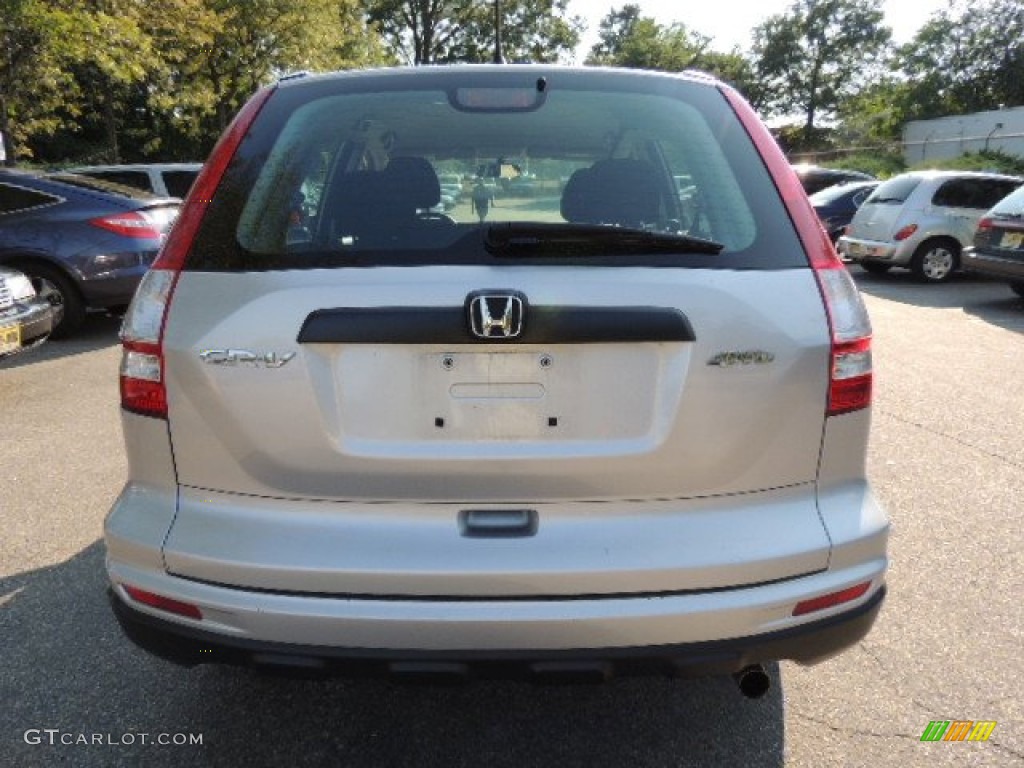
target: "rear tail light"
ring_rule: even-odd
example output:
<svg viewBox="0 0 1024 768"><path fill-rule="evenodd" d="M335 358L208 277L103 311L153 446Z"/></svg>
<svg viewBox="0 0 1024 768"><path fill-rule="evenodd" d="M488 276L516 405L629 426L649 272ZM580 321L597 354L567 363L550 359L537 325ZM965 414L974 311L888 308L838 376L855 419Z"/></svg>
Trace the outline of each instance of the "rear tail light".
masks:
<svg viewBox="0 0 1024 768"><path fill-rule="evenodd" d="M832 416L863 409L871 405L873 374L871 351L871 329L866 310L855 285L847 270L841 263L835 266L816 265L815 270L829 316L832 335L827 415Z"/></svg>
<svg viewBox="0 0 1024 768"><path fill-rule="evenodd" d="M894 240L898 241L902 241L910 237L918 230L918 226L915 224L910 224L897 231L894 236Z"/></svg>
<svg viewBox="0 0 1024 768"><path fill-rule="evenodd" d="M722 86L722 90L754 142L777 184L816 275L829 320L831 335L829 385L827 415L832 416L870 407L872 388L871 329L865 306L849 273L835 252L790 164L767 129L747 102L734 89Z"/></svg>
<svg viewBox="0 0 1024 768"><path fill-rule="evenodd" d="M158 224L140 212L130 211L123 213L100 217L89 220L89 224L126 237L144 239L157 239L162 235Z"/></svg>
<svg viewBox="0 0 1024 768"><path fill-rule="evenodd" d="M272 92L270 88L256 94L242 109L217 143L190 191L177 222L149 272L144 277L138 288L123 322L121 333L123 351L120 372L121 405L125 411L165 420L169 414L165 382L164 331L167 315L179 276L213 195L219 185L225 170L260 109Z"/></svg>
<svg viewBox="0 0 1024 768"><path fill-rule="evenodd" d="M134 601L159 610L198 620L203 619L200 609L195 605L170 598L126 584L121 585L125 591Z"/></svg>
<svg viewBox="0 0 1024 768"><path fill-rule="evenodd" d="M993 219L987 217L980 220L977 227L978 231L991 229L993 225Z"/></svg>
<svg viewBox="0 0 1024 768"><path fill-rule="evenodd" d="M866 593L871 585L870 580L843 590L799 602L794 608L792 615L797 616L819 611L858 599Z"/></svg>
<svg viewBox="0 0 1024 768"><path fill-rule="evenodd" d="M120 372L121 405L127 411L157 418L167 418L167 402L163 376L162 331L167 308L177 277L176 271L154 269L147 272L136 291L123 322L121 334L123 351Z"/></svg>

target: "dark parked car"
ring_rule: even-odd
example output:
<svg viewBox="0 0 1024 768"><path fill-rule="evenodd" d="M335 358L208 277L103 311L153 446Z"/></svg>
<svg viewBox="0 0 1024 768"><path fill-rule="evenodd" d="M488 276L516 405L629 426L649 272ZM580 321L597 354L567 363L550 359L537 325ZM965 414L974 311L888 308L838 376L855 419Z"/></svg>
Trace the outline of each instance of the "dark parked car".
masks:
<svg viewBox="0 0 1024 768"><path fill-rule="evenodd" d="M11 170L0 170L0 265L12 266L29 276L38 294L62 309L52 335L56 338L73 333L83 320L87 308L116 309L128 305L136 287L157 252L178 211L180 201L84 177L63 174L43 175Z"/></svg>
<svg viewBox="0 0 1024 768"><path fill-rule="evenodd" d="M29 278L22 273L6 268L0 267L0 359L42 343L51 332L54 316L58 311L47 301L37 296Z"/></svg>
<svg viewBox="0 0 1024 768"><path fill-rule="evenodd" d="M806 193L811 195L821 190L837 184L855 181L870 181L876 178L869 174L852 170L828 168L803 164L798 164L793 166Z"/></svg>
<svg viewBox="0 0 1024 768"><path fill-rule="evenodd" d="M963 268L967 271L983 274L1008 281L1013 291L1024 299L1024 187L1020 187L989 210L979 222L972 246L964 250Z"/></svg>
<svg viewBox="0 0 1024 768"><path fill-rule="evenodd" d="M863 181L837 184L819 191L810 196L810 200L824 228L834 244L842 234L847 224L849 224L854 214L880 182L876 181Z"/></svg>

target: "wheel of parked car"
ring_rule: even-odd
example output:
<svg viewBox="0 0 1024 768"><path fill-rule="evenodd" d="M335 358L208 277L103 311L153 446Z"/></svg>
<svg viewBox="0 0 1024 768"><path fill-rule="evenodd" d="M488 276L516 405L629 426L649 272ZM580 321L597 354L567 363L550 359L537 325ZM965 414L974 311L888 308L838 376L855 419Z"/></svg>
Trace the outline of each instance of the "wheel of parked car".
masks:
<svg viewBox="0 0 1024 768"><path fill-rule="evenodd" d="M1024 298L1024 282L1014 282L1009 284L1011 288L1016 294L1022 298Z"/></svg>
<svg viewBox="0 0 1024 768"><path fill-rule="evenodd" d="M946 239L931 239L921 244L915 252L911 262L911 268L918 277L927 282L942 282L948 279L959 265L960 253L960 246L954 241Z"/></svg>
<svg viewBox="0 0 1024 768"><path fill-rule="evenodd" d="M84 320L85 314L85 304L80 294L68 277L57 268L37 262L26 262L18 264L18 268L28 275L38 295L48 300L55 309L53 330L50 337L57 339L65 337L77 330Z"/></svg>
<svg viewBox="0 0 1024 768"><path fill-rule="evenodd" d="M864 270L872 274L883 274L887 272L892 268L891 264L879 262L865 261L860 263Z"/></svg>

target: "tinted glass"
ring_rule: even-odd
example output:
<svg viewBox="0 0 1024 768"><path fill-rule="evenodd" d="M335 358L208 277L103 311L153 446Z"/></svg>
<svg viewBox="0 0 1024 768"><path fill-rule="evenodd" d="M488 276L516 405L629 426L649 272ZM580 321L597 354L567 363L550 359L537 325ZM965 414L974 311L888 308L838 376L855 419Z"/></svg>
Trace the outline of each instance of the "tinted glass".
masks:
<svg viewBox="0 0 1024 768"><path fill-rule="evenodd" d="M194 181L198 175L198 171L163 171L162 176L169 195L176 197L183 198L186 196Z"/></svg>
<svg viewBox="0 0 1024 768"><path fill-rule="evenodd" d="M492 225L596 224L712 239L725 245L720 255L676 256L661 261L739 268L806 266L806 259L765 166L723 96L713 87L672 78L552 72L548 88L535 99L522 100L524 81L532 88L538 74L410 76L378 78L358 77L283 87L267 103L212 201L189 263L191 269L249 269L336 265L486 263L496 258L482 246ZM594 263L548 254L544 262ZM488 99L458 100L463 93L483 93ZM511 98L498 98L506 82Z"/></svg>
<svg viewBox="0 0 1024 768"><path fill-rule="evenodd" d="M1024 214L1024 187L1020 187L999 202L995 205L992 212L994 215L1007 216L1018 216Z"/></svg>
<svg viewBox="0 0 1024 768"><path fill-rule="evenodd" d="M105 180L116 184L128 186L144 190L151 190L151 182L148 174L140 171L89 171L86 175Z"/></svg>
<svg viewBox="0 0 1024 768"><path fill-rule="evenodd" d="M933 204L951 207L970 208L980 210L986 210L990 208L1014 189L1016 185L1006 180L977 178L950 180L941 185L933 197Z"/></svg>
<svg viewBox="0 0 1024 768"><path fill-rule="evenodd" d="M5 183L0 183L0 213L10 213L60 202L59 198L23 187Z"/></svg>
<svg viewBox="0 0 1024 768"><path fill-rule="evenodd" d="M154 195L146 190L136 187L128 186L104 179L75 174L52 174L46 177L64 184L83 189L142 200L154 199Z"/></svg>
<svg viewBox="0 0 1024 768"><path fill-rule="evenodd" d="M905 202L921 182L922 178L914 176L897 176L881 184L865 202L865 204L886 204L897 205Z"/></svg>

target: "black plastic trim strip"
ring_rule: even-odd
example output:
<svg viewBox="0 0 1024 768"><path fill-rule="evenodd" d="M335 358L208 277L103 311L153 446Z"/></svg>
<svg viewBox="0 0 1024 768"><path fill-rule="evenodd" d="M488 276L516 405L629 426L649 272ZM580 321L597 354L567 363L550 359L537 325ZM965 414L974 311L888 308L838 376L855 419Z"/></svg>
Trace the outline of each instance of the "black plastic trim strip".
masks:
<svg viewBox="0 0 1024 768"><path fill-rule="evenodd" d="M697 340L692 326L684 314L675 309L654 307L531 306L526 310L521 334L514 337L478 337L472 334L465 306L453 307L393 307L320 309L310 314L303 323L297 338L297 343L402 344L455 344L478 343L501 344L560 344L632 342L691 342Z"/></svg>
<svg viewBox="0 0 1024 768"><path fill-rule="evenodd" d="M756 582L702 588L655 591L557 594L559 593L465 595L453 594L412 594L315 592L299 590L283 590L240 585L196 578L170 570L168 574L182 580L213 587L243 592L287 597L415 603L420 602L469 603L555 602L661 598L711 594L760 588L824 574L828 569L823 568L815 570Z"/></svg>
<svg viewBox="0 0 1024 768"><path fill-rule="evenodd" d="M606 662L613 674L642 674L657 671L673 674L729 674L752 664L791 659L806 664L818 663L857 643L870 631L887 593L884 584L866 602L842 613L778 631L742 637L682 644L601 648L514 650L454 650L450 651L332 647L273 642L224 635L159 618L127 605L108 587L108 596L115 616L128 638L143 650L177 664L190 667L208 662L249 667L268 667L312 674L382 675L395 674L396 662L422 662L464 664L483 677L521 677L535 674L538 663Z"/></svg>

